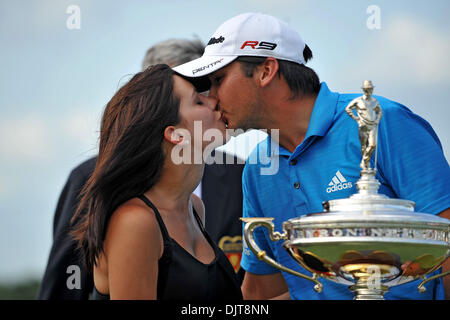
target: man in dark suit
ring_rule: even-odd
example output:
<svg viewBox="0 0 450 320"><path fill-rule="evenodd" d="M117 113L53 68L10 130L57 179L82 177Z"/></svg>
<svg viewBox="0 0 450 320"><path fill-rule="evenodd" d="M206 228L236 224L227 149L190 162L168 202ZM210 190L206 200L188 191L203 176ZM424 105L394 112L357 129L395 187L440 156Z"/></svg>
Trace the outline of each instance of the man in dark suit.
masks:
<svg viewBox="0 0 450 320"><path fill-rule="evenodd" d="M242 255L242 225L239 219L242 215L242 173L244 166L244 161L234 156L230 164L226 160L227 154L216 151L216 157L223 157L222 164L215 164L205 165L204 174L201 183L201 197L205 206L205 228L212 238L226 254L234 268L238 276L240 283L242 283L244 271L240 266L240 262Z"/></svg>
<svg viewBox="0 0 450 320"><path fill-rule="evenodd" d="M80 192L95 168L97 157L92 157L73 169L64 187L57 204L53 226L53 242L47 266L38 294L37 299L88 299L93 287L93 277L85 268L76 251L76 243L69 235L71 220L78 205ZM216 151L215 159L222 157L222 164L205 165L204 176L198 189L205 206L206 222L206 229L212 238L226 254L236 271L239 281L243 280L244 271L240 267L240 260L242 252L242 226L239 219L242 213L242 195L241 178L244 165L242 160L224 153ZM141 67L145 69L152 64L164 63L175 66L199 57L203 54L204 46L199 40L168 40L157 44L148 50Z"/></svg>

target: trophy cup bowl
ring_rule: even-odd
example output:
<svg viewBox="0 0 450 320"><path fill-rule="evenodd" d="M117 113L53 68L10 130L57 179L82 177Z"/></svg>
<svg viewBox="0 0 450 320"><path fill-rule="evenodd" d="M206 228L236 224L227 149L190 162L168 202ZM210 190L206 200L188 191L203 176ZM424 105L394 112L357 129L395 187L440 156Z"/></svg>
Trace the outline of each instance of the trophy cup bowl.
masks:
<svg viewBox="0 0 450 320"><path fill-rule="evenodd" d="M283 233L274 231L273 218L241 218L245 222L244 237L247 245L258 258L274 267L315 283L314 289L320 293L323 285L318 281L319 277L348 286L358 300L383 299L383 295L392 287L422 278L418 288L421 293L425 291L424 284L432 280L449 274L450 271L426 278L431 273L439 268L449 256L450 250L449 238L450 220L430 214L414 212L415 202L407 200L390 198L377 192L380 184L375 177L376 170L369 167L369 161L375 146L371 145L362 150L367 150L361 163L361 177L356 184L359 192L348 198L327 201L323 203L324 212L309 214L283 222ZM283 246L293 259L313 275L309 276L283 266L271 258L256 245L253 236L253 230L258 227L265 227L272 241L285 240ZM382 112L376 100L366 92L364 99L370 99L379 110L379 118L372 122L377 125ZM349 115L356 120L351 111L359 100L347 107ZM371 82L365 81L363 88L373 90Z"/></svg>
<svg viewBox="0 0 450 320"><path fill-rule="evenodd" d="M398 199L391 199L380 195L371 199L351 198L328 201L324 203L325 211L288 220L283 223L283 233L274 232L273 218L251 218L245 219L244 237L247 244L258 258L279 269L312 281L316 283L314 289L320 293L322 286L317 279L321 277L348 286L357 300L382 299L389 288L421 278L423 280L418 288L421 293L425 291L424 284L438 276L424 278L430 273L438 269L448 257L450 252L449 239L450 221L433 215L413 212L414 202ZM313 274L312 278L280 265L258 248L253 238L253 230L260 226L266 227L273 241L285 240L283 246L294 260ZM449 272L438 275L443 276Z"/></svg>

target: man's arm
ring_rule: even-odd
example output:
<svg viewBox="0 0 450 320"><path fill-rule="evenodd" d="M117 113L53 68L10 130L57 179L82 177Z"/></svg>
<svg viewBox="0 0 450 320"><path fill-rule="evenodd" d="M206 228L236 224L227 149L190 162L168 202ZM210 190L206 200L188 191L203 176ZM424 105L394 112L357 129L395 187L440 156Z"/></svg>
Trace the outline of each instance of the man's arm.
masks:
<svg viewBox="0 0 450 320"><path fill-rule="evenodd" d="M450 300L450 275L445 276L447 277L443 277L444 290L445 298L446 300ZM449 208L438 214L438 216L442 217L443 218L450 219L450 208ZM450 271L450 259L446 259L448 260L443 264L442 268L442 272L445 272Z"/></svg>
<svg viewBox="0 0 450 320"><path fill-rule="evenodd" d="M281 273L279 272L274 274L264 275L260 275L248 272L246 272L244 278L243 283L241 289L245 300L254 300L279 299L289 299L288 287Z"/></svg>

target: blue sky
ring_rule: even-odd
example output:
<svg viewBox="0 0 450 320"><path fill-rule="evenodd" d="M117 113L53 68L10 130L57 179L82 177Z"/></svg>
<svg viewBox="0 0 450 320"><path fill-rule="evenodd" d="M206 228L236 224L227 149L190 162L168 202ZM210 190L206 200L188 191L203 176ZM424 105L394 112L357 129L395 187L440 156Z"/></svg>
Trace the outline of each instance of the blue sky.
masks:
<svg viewBox="0 0 450 320"><path fill-rule="evenodd" d="M313 51L315 57L310 64L333 91L358 92L363 80L371 79L376 86L375 93L402 103L431 123L441 140L447 160L450 154L449 99L450 64L447 59L450 48L449 0L417 1L355 1L351 0L331 1L250 0L204 1L108 1L104 0L76 1L1 0L0 5L0 59L1 63L0 84L2 95L0 106L0 282L34 275L40 277L45 267L51 243L52 219L58 196L72 168L95 153L101 111L118 87L139 69L146 50L156 42L170 38L189 38L198 37L205 43L222 22L238 14L251 11L271 14L287 22L297 30ZM254 144L262 136L249 134L232 141L224 148L245 157L248 151L238 146ZM71 4L80 7L80 29L67 29L66 22L70 15L66 11ZM376 4L381 17L379 29L369 29L366 24L371 15L366 8Z"/></svg>

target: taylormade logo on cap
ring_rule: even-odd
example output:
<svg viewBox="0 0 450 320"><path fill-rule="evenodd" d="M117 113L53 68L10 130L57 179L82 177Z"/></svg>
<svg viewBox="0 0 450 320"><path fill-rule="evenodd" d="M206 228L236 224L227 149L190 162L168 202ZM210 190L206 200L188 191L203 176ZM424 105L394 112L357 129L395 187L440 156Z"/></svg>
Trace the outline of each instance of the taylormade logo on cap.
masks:
<svg viewBox="0 0 450 320"><path fill-rule="evenodd" d="M211 37L205 49L203 56L197 59L173 68L175 72L188 77L201 77L209 74L227 65L240 56L250 56L273 57L281 60L285 60L301 64L305 63L303 55L303 51L305 47L305 43L297 32L288 25L276 18L269 15L257 13L245 13L232 18L222 24Z"/></svg>
<svg viewBox="0 0 450 320"><path fill-rule="evenodd" d="M209 45L217 43L222 43L225 39L225 38L221 36L222 37L215 39L217 38L212 37L208 43L207 45Z"/></svg>

